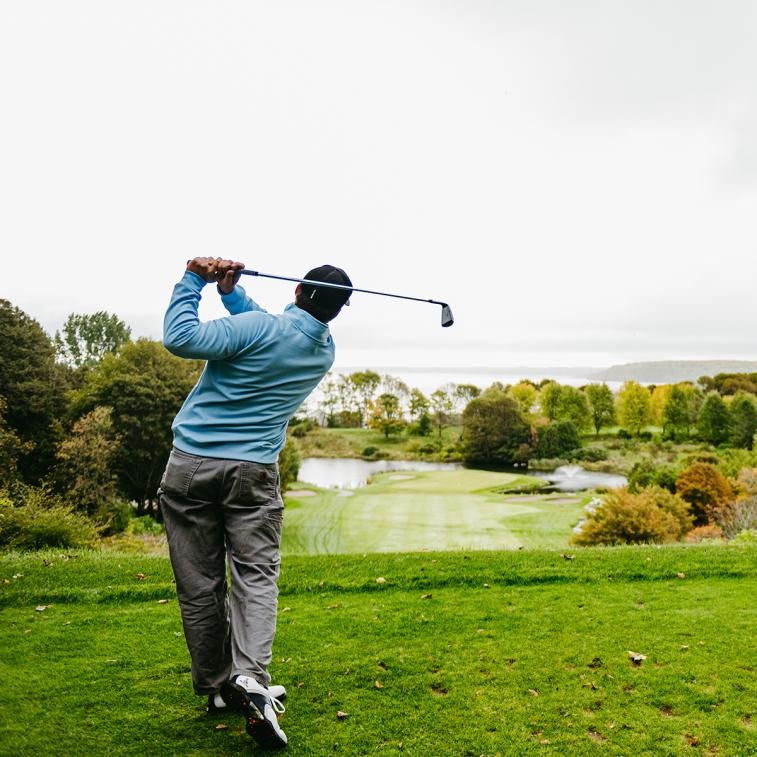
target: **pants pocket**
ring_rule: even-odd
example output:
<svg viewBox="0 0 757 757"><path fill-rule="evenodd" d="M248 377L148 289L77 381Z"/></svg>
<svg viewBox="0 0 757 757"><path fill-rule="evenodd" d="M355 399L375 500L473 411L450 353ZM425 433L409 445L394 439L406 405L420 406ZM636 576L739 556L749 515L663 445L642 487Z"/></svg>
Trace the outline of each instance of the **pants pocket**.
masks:
<svg viewBox="0 0 757 757"><path fill-rule="evenodd" d="M161 481L159 490L182 497L187 497L192 480L202 461L201 458L173 449L170 454L168 462Z"/></svg>

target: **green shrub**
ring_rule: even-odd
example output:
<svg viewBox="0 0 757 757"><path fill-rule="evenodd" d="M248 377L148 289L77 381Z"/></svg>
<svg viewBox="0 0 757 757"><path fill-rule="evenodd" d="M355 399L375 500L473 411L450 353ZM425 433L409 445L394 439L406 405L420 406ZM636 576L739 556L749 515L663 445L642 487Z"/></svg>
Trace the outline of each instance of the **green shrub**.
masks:
<svg viewBox="0 0 757 757"><path fill-rule="evenodd" d="M367 458L371 458L375 456L380 451L377 447L369 445L364 448L362 452L362 457Z"/></svg>
<svg viewBox="0 0 757 757"><path fill-rule="evenodd" d="M757 546L757 529L747 529L736 535L731 542L732 544L753 546Z"/></svg>
<svg viewBox="0 0 757 757"><path fill-rule="evenodd" d="M538 458L533 458L528 460L528 468L534 470L547 471L551 471L559 467L569 464L569 460L562 458L546 458L542 459Z"/></svg>
<svg viewBox="0 0 757 757"><path fill-rule="evenodd" d="M301 461L300 455L296 445L291 438L287 438L284 448L280 452L278 460L278 465L280 477L280 488L282 492L286 491L297 479L299 472Z"/></svg>
<svg viewBox="0 0 757 757"><path fill-rule="evenodd" d="M305 436L317 426L316 422L308 418L291 422L289 426L289 431L295 438L301 438Z"/></svg>
<svg viewBox="0 0 757 757"><path fill-rule="evenodd" d="M123 533L127 528L134 513L134 508L129 503L122 501L111 501L100 506L97 511L96 516L96 520L102 526L100 535L107 536Z"/></svg>
<svg viewBox="0 0 757 757"><path fill-rule="evenodd" d="M606 495L604 502L589 514L581 530L572 537L572 542L579 545L610 545L672 542L680 539L691 527L692 521L687 505L680 497L658 487L650 487L635 494L624 488L611 491Z"/></svg>
<svg viewBox="0 0 757 757"><path fill-rule="evenodd" d="M94 544L98 534L95 525L85 515L75 512L59 498L42 489L30 488L27 493L25 503L18 507L12 505L7 497L0 500L0 547L23 550L32 550L48 548L66 548L89 547Z"/></svg>
<svg viewBox="0 0 757 757"><path fill-rule="evenodd" d="M617 433L617 437L620 439L631 439L632 435L626 429L622 428L620 428Z"/></svg>
<svg viewBox="0 0 757 757"><path fill-rule="evenodd" d="M608 452L600 447L587 447L573 450L569 453L569 457L573 460L579 462L600 462L608 459Z"/></svg>
<svg viewBox="0 0 757 757"><path fill-rule="evenodd" d="M153 535L157 536L162 535L165 531L164 526L149 515L139 517L135 517L130 520L125 533L131 535Z"/></svg>

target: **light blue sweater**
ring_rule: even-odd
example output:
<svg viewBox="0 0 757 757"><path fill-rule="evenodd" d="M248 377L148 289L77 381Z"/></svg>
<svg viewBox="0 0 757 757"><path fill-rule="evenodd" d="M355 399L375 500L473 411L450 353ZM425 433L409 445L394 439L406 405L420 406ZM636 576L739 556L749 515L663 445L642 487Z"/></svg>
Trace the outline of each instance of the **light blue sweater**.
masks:
<svg viewBox="0 0 757 757"><path fill-rule="evenodd" d="M174 445L182 451L200 456L268 463L275 462L286 439L286 428L289 420L331 367L335 352L328 326L293 304L288 304L281 315L271 315L248 297L240 285L221 299L231 316L203 323L199 322L198 307L205 281L194 273L186 272L175 288L164 319L164 346L176 356L208 360L197 383L188 396L173 423Z"/></svg>

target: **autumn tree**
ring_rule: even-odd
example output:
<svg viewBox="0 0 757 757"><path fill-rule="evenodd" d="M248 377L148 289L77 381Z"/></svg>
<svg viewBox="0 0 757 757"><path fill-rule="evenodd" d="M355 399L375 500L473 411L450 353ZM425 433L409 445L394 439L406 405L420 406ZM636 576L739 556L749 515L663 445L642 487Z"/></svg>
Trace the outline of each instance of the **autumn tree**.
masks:
<svg viewBox="0 0 757 757"><path fill-rule="evenodd" d="M374 429L382 432L386 438L401 431L405 427L405 422L402 416L401 404L398 397L392 393L385 392L372 402L370 409L369 426Z"/></svg>
<svg viewBox="0 0 757 757"><path fill-rule="evenodd" d="M643 428L648 424L650 416L650 395L648 390L635 381L626 381L617 396L617 417L622 426L637 437Z"/></svg>
<svg viewBox="0 0 757 757"><path fill-rule="evenodd" d="M591 421L597 435L598 435L602 427L614 424L615 420L615 401L612 392L606 384L591 384L585 387L584 391L588 401Z"/></svg>
<svg viewBox="0 0 757 757"><path fill-rule="evenodd" d="M665 543L680 540L691 527L692 522L687 505L680 497L658 487L651 487L634 494L623 488L610 491L604 496L604 501L589 514L580 531L571 538L573 543L586 546L655 543Z"/></svg>
<svg viewBox="0 0 757 757"><path fill-rule="evenodd" d="M539 397L539 402L542 414L551 421L557 420L562 386L552 380L542 386Z"/></svg>
<svg viewBox="0 0 757 757"><path fill-rule="evenodd" d="M532 381L524 380L508 388L506 393L518 403L522 411L526 416L530 416L535 409L539 399L539 393Z"/></svg>
<svg viewBox="0 0 757 757"><path fill-rule="evenodd" d="M428 399L422 391L417 388L413 388L410 393L409 406L409 411L412 422L410 432L419 436L426 436L431 432L430 403Z"/></svg>
<svg viewBox="0 0 757 757"><path fill-rule="evenodd" d="M695 462L679 474L676 480L676 493L689 503L695 526L704 525L715 520L718 511L727 504L732 495L732 488L729 482L715 466L709 463L701 462Z"/></svg>
<svg viewBox="0 0 757 757"><path fill-rule="evenodd" d="M432 413L431 415L433 423L437 430L438 434L438 442L441 448L443 430L449 424L450 416L454 409L454 400L452 395L446 387L440 387L431 394L429 399Z"/></svg>
<svg viewBox="0 0 757 757"><path fill-rule="evenodd" d="M115 315L102 311L91 314L70 314L66 320L61 331L57 331L54 338L55 349L59 360L73 368L90 367L100 361L105 354L116 351L130 340L131 329Z"/></svg>
<svg viewBox="0 0 757 757"><path fill-rule="evenodd" d="M347 378L353 389L354 394L357 399L360 414L361 424L366 422L368 417L369 407L374 398L377 389L381 381L381 376L376 372L369 370L350 373Z"/></svg>

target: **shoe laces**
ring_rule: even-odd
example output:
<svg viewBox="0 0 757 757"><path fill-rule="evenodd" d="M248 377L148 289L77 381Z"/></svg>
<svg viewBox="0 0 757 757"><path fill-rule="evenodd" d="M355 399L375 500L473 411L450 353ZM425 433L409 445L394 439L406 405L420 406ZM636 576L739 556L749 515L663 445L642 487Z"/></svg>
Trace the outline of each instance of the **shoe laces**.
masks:
<svg viewBox="0 0 757 757"><path fill-rule="evenodd" d="M286 708L281 701L269 695L269 699L271 703L272 708L277 715L280 715L286 712Z"/></svg>

